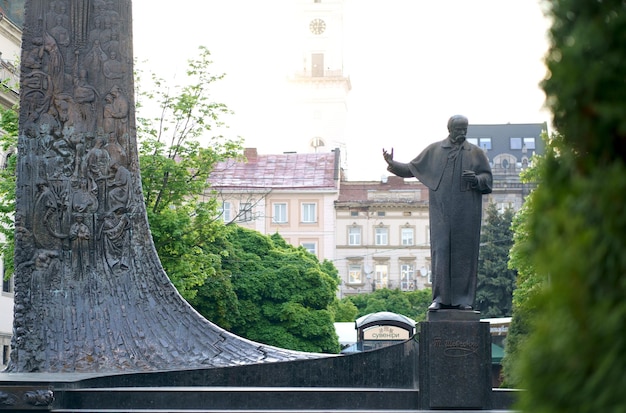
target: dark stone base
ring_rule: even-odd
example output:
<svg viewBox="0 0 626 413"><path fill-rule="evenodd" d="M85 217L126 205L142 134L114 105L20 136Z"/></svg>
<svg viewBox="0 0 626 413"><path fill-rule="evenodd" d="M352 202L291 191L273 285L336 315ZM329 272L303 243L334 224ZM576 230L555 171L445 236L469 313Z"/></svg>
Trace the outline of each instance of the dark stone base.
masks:
<svg viewBox="0 0 626 413"><path fill-rule="evenodd" d="M476 321L476 322L480 321L480 311L470 311L450 309L442 309L435 311L428 311L426 319L429 321Z"/></svg>
<svg viewBox="0 0 626 413"><path fill-rule="evenodd" d="M421 409L492 409L491 388L491 343L488 323L477 321L453 321L427 321L420 324L419 372L420 392L419 391ZM439 317L447 316L448 320L458 317L468 317L474 312L450 310L440 311L434 312ZM454 312L462 314L451 314Z"/></svg>
<svg viewBox="0 0 626 413"><path fill-rule="evenodd" d="M248 413L282 411L287 412L306 411L312 413L339 411L360 413L402 411L477 409L480 402L500 412L510 410L519 392L511 389L491 389L488 378L483 379L485 385L481 387L481 370L463 371L463 364L477 365L469 356L454 358L446 364L455 368L447 377L436 370L441 363L432 339L440 330L453 328L455 323L443 322L431 322L422 327L423 346L413 340L369 352L315 359L214 368L119 374L91 373L0 373L0 412L62 411L67 412L120 411L161 411L179 412L190 410L218 413L244 410ZM477 400L468 407L433 407L437 405L451 405L459 400ZM465 328L482 330L487 323L463 322ZM468 397L466 392L482 392L482 398ZM461 331L467 342L474 339L466 332ZM423 352L419 349L427 346L434 347ZM418 374L423 384L418 385ZM490 374L487 368L483 373Z"/></svg>

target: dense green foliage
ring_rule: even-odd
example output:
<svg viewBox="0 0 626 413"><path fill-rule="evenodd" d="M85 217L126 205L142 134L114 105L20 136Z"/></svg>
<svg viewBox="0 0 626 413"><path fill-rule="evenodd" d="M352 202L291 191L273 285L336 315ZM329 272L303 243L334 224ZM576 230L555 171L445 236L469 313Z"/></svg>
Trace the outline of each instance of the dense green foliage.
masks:
<svg viewBox="0 0 626 413"><path fill-rule="evenodd" d="M354 295L343 298L341 302L350 302L354 304L358 310L356 317L357 318L367 314L384 311L392 312L406 316L417 322L425 321L428 308L432 301L432 293L430 289L419 290L404 292L397 289L379 289L371 293ZM352 320L340 320L343 321L354 321Z"/></svg>
<svg viewBox="0 0 626 413"><path fill-rule="evenodd" d="M278 234L267 236L241 227L231 226L226 237L213 246L223 254L221 269L217 272L230 281L227 285L216 286L221 289L216 292L214 282L208 282L201 286L196 297L191 303L206 317L229 329L234 333L255 341L290 349L313 352L338 353L340 348L333 324L334 320L331 306L336 299L335 294L339 281L336 268L329 262L320 263L316 257L301 247L297 248L288 244ZM224 295L217 298L216 294Z"/></svg>
<svg viewBox="0 0 626 413"><path fill-rule="evenodd" d="M522 345L531 330L531 322L536 312L535 296L540 292L544 280L537 274L527 249L529 237L529 229L530 215L535 213L534 190L526 198L522 208L513 216L512 227L514 243L510 251L509 267L517 271L516 287L513 292L512 319L507 336L505 356L502 361L503 369L503 387L519 388L521 386L519 376L516 367ZM542 156L534 155L529 168L523 171L521 178L522 182L538 184L545 158ZM554 144L560 138L554 133L550 141L545 133L542 137L545 143L546 151L550 152L554 150Z"/></svg>
<svg viewBox="0 0 626 413"><path fill-rule="evenodd" d="M513 233L511 227L514 212L510 209L506 209L501 215L497 210L496 205L492 203L487 207L487 212L481 234L481 246L478 267L478 274L476 298L476 309L480 311L482 318L503 317L509 317L512 313L512 296L516 281L516 271L508 268L509 252L513 243Z"/></svg>
<svg viewBox="0 0 626 413"><path fill-rule="evenodd" d="M333 313L335 322L352 322L356 320L357 316L359 310L351 300L347 299L340 300L335 300L331 306L331 310Z"/></svg>
<svg viewBox="0 0 626 413"><path fill-rule="evenodd" d="M520 407L527 412L626 412L626 383L626 341L624 333L626 314L626 217L624 211L626 200L626 83L623 78L626 71L626 2L614 0L609 1L555 0L550 3L549 14L553 20L550 51L546 60L550 74L543 84L555 124L563 138L553 143L553 149L546 153L540 184L533 196L533 213L528 216L528 237L524 248L536 272L544 278L543 287L534 300L536 315L532 320L531 331L520 352L520 379L527 391L522 393Z"/></svg>
<svg viewBox="0 0 626 413"><path fill-rule="evenodd" d="M0 166L0 256L2 256L4 261L5 278L7 279L13 274L14 232L15 190L16 186L16 156L14 156L14 151L17 146L18 126L18 113L13 109L0 109L0 129L5 132L0 134L0 152L10 154L6 159L6 163Z"/></svg>
<svg viewBox="0 0 626 413"><path fill-rule="evenodd" d="M221 125L220 115L231 113L225 105L210 100L209 87L224 76L212 75L209 70L211 64L209 51L201 46L198 57L188 61L186 86L170 86L153 73L147 87L137 74L137 99L138 115L142 114L145 104L158 106L157 116L150 118L138 116L138 133L141 174L144 197L153 240L162 264L170 279L185 298L190 299L194 297L197 287L203 284L208 277L217 276L215 268L219 262L219 253L210 252L209 245L224 232L224 226L219 217L219 207L214 196L205 198L205 194L210 193L208 178L215 164L223 159L239 157L242 149L239 140L227 139L220 135L213 136L213 129ZM202 137L203 145L198 142Z"/></svg>

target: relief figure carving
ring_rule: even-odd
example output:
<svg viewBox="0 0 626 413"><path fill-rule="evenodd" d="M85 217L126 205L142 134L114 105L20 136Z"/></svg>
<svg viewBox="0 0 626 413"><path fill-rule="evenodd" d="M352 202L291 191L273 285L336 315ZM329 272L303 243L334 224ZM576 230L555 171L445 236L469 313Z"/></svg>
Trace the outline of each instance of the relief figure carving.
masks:
<svg viewBox="0 0 626 413"><path fill-rule="evenodd" d="M108 211L127 210L130 204L132 192L132 184L131 175L127 168L120 164L112 161L110 169L113 174L113 179L109 184L107 188L108 194L107 203Z"/></svg>
<svg viewBox="0 0 626 413"><path fill-rule="evenodd" d="M68 30L63 24L63 18L60 14L55 17L55 23L54 27L50 30L50 34L54 37L58 45L64 47L68 47L70 44L70 35Z"/></svg>
<svg viewBox="0 0 626 413"><path fill-rule="evenodd" d="M130 220L124 212L122 208L118 208L105 215L102 227L102 239L105 258L108 265L111 270L125 270L129 268L130 245Z"/></svg>
<svg viewBox="0 0 626 413"><path fill-rule="evenodd" d="M85 223L83 214L76 214L74 218L75 221L70 228L69 237L71 241L72 261L72 266L76 278L81 279L87 274L92 266L90 255L91 247L90 249L91 232L90 228Z"/></svg>
<svg viewBox="0 0 626 413"><path fill-rule="evenodd" d="M52 250L60 250L62 247L62 242L68 235L61 233L62 213L61 215L62 204L52 190L47 182L43 181L39 181L37 185L38 191L38 195L35 204L33 223L33 235L38 247L43 249Z"/></svg>

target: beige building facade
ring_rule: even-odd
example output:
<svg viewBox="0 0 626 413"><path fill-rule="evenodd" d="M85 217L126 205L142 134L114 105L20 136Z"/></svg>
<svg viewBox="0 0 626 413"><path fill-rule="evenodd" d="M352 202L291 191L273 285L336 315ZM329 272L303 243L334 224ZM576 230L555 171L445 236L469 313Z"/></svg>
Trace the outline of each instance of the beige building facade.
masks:
<svg viewBox="0 0 626 413"><path fill-rule="evenodd" d="M334 202L338 199L340 183L340 153L339 149L326 153L290 153L274 155L259 154L255 148L247 148L245 152L246 161L237 161L233 160L219 163L210 177L212 188L216 193L221 206L221 218L226 223L235 223L244 227L256 230L266 235L278 233L290 244L303 247L314 254L321 260L334 260L335 250L335 231Z"/></svg>
<svg viewBox="0 0 626 413"><path fill-rule="evenodd" d="M381 288L397 289L408 291L430 288L430 245L428 203L428 189L421 183L415 180L407 180L391 175L380 182L342 182L339 199L335 202L336 224L336 254L335 263L341 278L341 284L338 293L339 297L371 292Z"/></svg>

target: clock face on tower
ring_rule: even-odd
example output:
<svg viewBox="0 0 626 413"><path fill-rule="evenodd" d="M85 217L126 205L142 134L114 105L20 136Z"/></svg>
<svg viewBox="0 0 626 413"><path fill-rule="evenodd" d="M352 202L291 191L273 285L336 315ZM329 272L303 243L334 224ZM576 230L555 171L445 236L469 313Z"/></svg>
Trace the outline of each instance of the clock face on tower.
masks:
<svg viewBox="0 0 626 413"><path fill-rule="evenodd" d="M320 19L315 19L310 22L309 26L310 30L313 34L319 35L323 33L326 27L326 25L324 21Z"/></svg>

